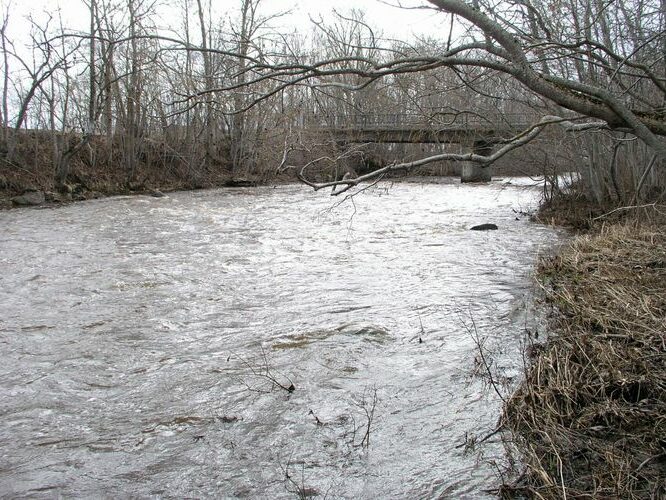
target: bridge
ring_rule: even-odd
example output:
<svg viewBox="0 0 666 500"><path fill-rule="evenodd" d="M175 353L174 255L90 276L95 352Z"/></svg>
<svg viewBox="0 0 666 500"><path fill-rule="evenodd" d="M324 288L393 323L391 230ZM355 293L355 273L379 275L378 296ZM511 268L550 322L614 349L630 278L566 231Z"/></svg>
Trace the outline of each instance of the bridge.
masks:
<svg viewBox="0 0 666 500"><path fill-rule="evenodd" d="M529 120L525 115L511 114L488 116L461 114L434 115L386 113L373 113L369 114L328 116L314 123L314 127L331 136L339 143L434 143L441 144L452 143L469 144L475 142L482 142L489 144L500 142L529 126Z"/></svg>
<svg viewBox="0 0 666 500"><path fill-rule="evenodd" d="M465 113L456 114L448 113L419 114L399 113L370 113L366 114L327 116L308 125L310 129L316 129L326 134L339 144L362 143L401 143L460 144L467 149L477 154L484 155L490 154L494 145L507 139L528 127L530 122L529 117L523 114L488 114L484 116ZM463 182L489 181L491 176L489 167L484 167L472 162L463 162L461 177Z"/></svg>

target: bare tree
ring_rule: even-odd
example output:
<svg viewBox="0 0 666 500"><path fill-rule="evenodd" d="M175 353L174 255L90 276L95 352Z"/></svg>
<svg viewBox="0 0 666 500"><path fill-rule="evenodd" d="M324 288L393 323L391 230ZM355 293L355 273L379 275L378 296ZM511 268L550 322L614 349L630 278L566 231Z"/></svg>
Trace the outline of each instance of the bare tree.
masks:
<svg viewBox="0 0 666 500"><path fill-rule="evenodd" d="M316 189L338 185L335 194L397 171L411 170L448 161L464 161L486 166L544 136L543 131L556 125L567 131L585 182L595 198L622 202L664 186L666 115L666 56L664 0L646 0L607 4L593 0L559 2L526 0L510 3L493 0L424 0L423 7L442 13L448 25L441 40L422 39L412 43L385 40L361 12L338 13L332 21L315 20L311 35L277 33L270 22L281 14L265 15L261 0L240 0L238 16L222 16L208 0L181 0L183 24L163 31L151 20L161 7L146 0L84 0L90 14L89 29L77 34L62 27L56 36L45 23L33 42L34 61L24 58L7 35L8 13L4 14L0 35L3 51L2 121L4 138L32 122L63 131L78 129L84 138L99 130L105 131L110 161L117 147L128 187L134 182L141 163L157 160L146 152L161 145L161 157L187 165L187 175L212 174L218 166L231 165L231 175L242 176L259 171L265 163L292 165L302 180ZM448 150L442 145L386 147L385 158L371 159L371 147L348 154L326 130L379 117L396 122L417 117L420 124L436 130L473 120L507 124L518 113L530 126L497 142L496 148ZM320 158L339 158L345 161L323 174ZM57 171L59 184L67 177L66 161ZM51 125L39 114L51 108ZM20 65L21 75L13 78L12 64ZM340 178L354 167L360 175ZM70 40L66 52L60 40ZM66 94L67 106L57 105ZM555 6L563 15L553 15Z"/></svg>
<svg viewBox="0 0 666 500"><path fill-rule="evenodd" d="M350 51L308 63L294 63L251 58L239 50L246 77L225 88L231 91L271 82L275 84L269 91L259 94L246 108L268 99L291 85L301 85L306 82L314 89L338 88L347 91L361 91L380 79L433 71L442 68L452 68L469 88L474 89L475 68L507 75L548 103L548 107L529 129L511 139L508 145L493 154L457 154L433 155L429 161L448 159L489 164L517 146L524 145L537 136L547 125L558 124L571 131L602 129L632 134L656 154L661 166L666 160L666 146L661 136L666 135L666 121L661 110L666 92L662 58L663 16L655 14L659 6L637 5L639 13L645 14L649 20L638 19L623 6L602 8L589 2L573 5L571 23L551 15L550 4L533 4L527 1L509 5L488 2L471 4L458 0L429 0L434 9L453 15L468 27L468 36L457 44L447 43L445 49L429 54L407 51L381 51L383 58ZM395 164L390 170L414 168L424 161ZM592 30L590 21L603 14L606 21L598 29ZM364 180L387 174L388 169L380 169ZM613 7L616 20L612 26L609 15L604 13ZM621 31L624 22L632 27L628 36ZM349 187L358 184L358 179L339 182ZM348 40L346 44L351 49L359 44ZM312 182L313 188L329 187Z"/></svg>
<svg viewBox="0 0 666 500"><path fill-rule="evenodd" d="M2 129L2 133L0 137L0 146L4 154L7 150L8 133L9 123L9 107L8 103L9 85L9 58L8 45L7 30L9 22L9 17L10 5L7 5L6 9L3 14L2 24L0 28L0 41L3 56L2 63L3 74L2 83L2 118L1 123Z"/></svg>
<svg viewBox="0 0 666 500"><path fill-rule="evenodd" d="M204 87L205 91L212 91L215 87L212 60L212 54L208 51L209 43L209 34L206 25L202 0L197 0L197 11L199 22L201 37L201 55L203 60L204 80ZM213 154L213 149L216 139L216 125L214 121L213 108L213 101L214 95L210 95L206 100L204 128L206 159L210 159Z"/></svg>

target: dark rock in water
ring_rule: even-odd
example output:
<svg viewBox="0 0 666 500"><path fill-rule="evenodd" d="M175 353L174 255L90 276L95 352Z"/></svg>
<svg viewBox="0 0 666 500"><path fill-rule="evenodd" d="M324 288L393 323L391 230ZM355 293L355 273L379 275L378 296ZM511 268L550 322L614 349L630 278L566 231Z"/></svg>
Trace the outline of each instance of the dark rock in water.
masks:
<svg viewBox="0 0 666 500"><path fill-rule="evenodd" d="M167 196L164 193L157 189L151 189L150 191L150 195L153 197L159 198Z"/></svg>
<svg viewBox="0 0 666 500"><path fill-rule="evenodd" d="M255 187L257 184L257 182L252 180L239 178L240 179L233 179L227 180L224 184L225 187Z"/></svg>
<svg viewBox="0 0 666 500"><path fill-rule="evenodd" d="M12 203L16 205L23 206L34 206L43 204L46 200L44 192L40 191L30 191L18 196L11 198Z"/></svg>
<svg viewBox="0 0 666 500"><path fill-rule="evenodd" d="M490 223L485 223L487 224L482 224L471 227L470 230L480 231L491 230L497 230L498 226L494 224Z"/></svg>

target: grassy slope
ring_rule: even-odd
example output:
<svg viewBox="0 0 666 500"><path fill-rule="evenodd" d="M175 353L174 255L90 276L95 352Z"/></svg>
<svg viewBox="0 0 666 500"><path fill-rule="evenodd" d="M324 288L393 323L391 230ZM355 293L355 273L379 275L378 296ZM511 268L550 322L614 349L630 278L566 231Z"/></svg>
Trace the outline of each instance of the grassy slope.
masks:
<svg viewBox="0 0 666 500"><path fill-rule="evenodd" d="M552 308L551 331L546 345L536 346L539 353L527 371L525 380L506 406L504 418L526 469L515 484L502 488L507 497L526 495L538 498L666 498L666 218L655 209L631 220L594 226L589 234L578 236L556 256L542 261L537 274Z"/></svg>

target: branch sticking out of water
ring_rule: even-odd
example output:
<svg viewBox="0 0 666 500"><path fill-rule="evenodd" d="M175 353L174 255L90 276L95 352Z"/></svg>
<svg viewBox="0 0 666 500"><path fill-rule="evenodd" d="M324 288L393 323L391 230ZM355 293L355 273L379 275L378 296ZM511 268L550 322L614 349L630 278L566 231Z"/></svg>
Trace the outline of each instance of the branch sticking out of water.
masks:
<svg viewBox="0 0 666 500"><path fill-rule="evenodd" d="M304 500L319 496L320 494L318 490L314 488L308 487L305 484L305 476L304 471L305 467L305 463L301 463L301 474L300 481L297 481L290 472L291 460L286 463L286 467L280 466L284 474L285 482L285 487L289 493L295 494L299 499Z"/></svg>
<svg viewBox="0 0 666 500"><path fill-rule="evenodd" d="M296 389L292 380L288 377L281 374L276 375L270 365L268 357L263 347L261 349L261 363L257 364L251 363L238 355L235 355L245 367L249 369L255 377L269 381L271 384L271 389L277 387L289 393L293 393ZM255 392L270 392L268 391L259 389L244 382L248 389ZM286 378L286 382L280 380Z"/></svg>
<svg viewBox="0 0 666 500"><path fill-rule="evenodd" d="M425 336L425 332L421 318L420 313L418 316L420 327L420 334L418 339L419 341L419 343L423 343L423 337Z"/></svg>
<svg viewBox="0 0 666 500"><path fill-rule="evenodd" d="M504 404L506 400L504 396L501 392L493 374L491 369L492 361L488 360L485 352L484 345L485 340L480 337L476 324L473 317L470 312L470 318L471 326L461 318L461 321L464 327L475 343L479 356L480 363L484 370L492 387Z"/></svg>
<svg viewBox="0 0 666 500"><path fill-rule="evenodd" d="M375 411L378 399L377 396L377 388L373 387L372 389L366 388L362 396L361 400L356 402L356 404L363 412L366 419L364 433L359 445L364 448L369 447L370 443L371 429L374 419Z"/></svg>

